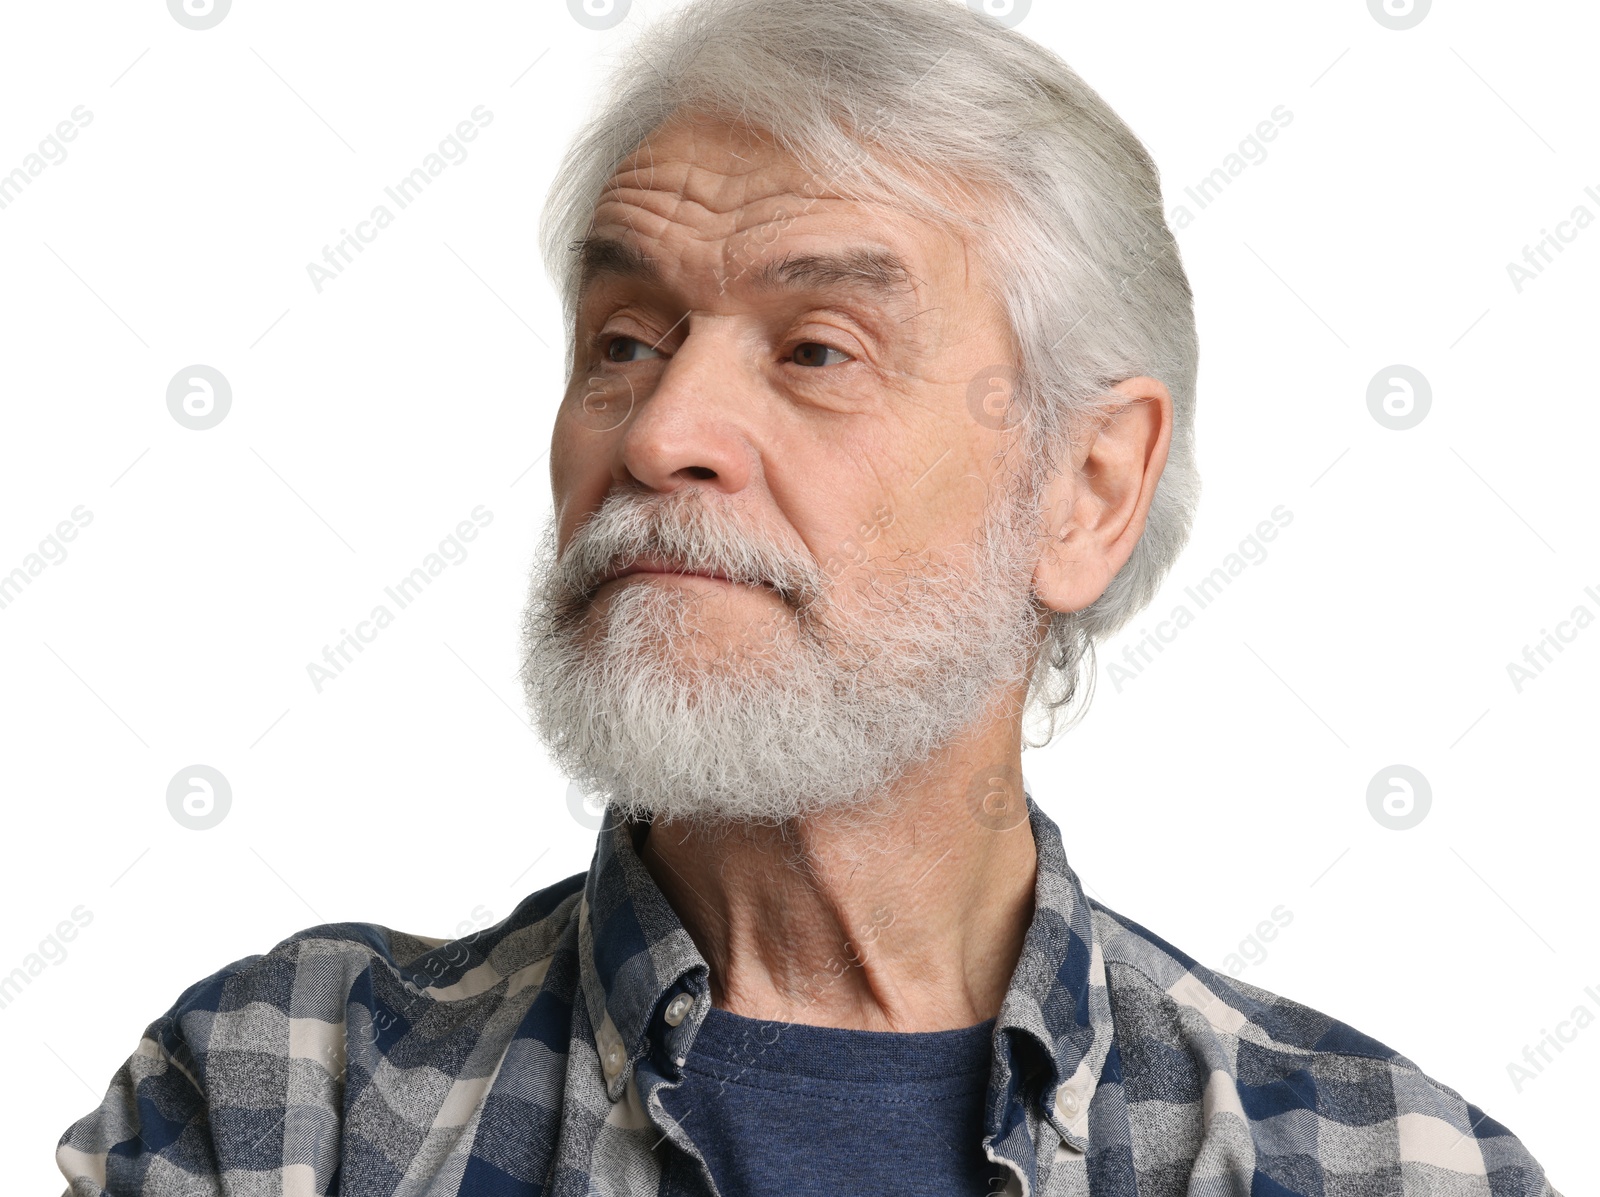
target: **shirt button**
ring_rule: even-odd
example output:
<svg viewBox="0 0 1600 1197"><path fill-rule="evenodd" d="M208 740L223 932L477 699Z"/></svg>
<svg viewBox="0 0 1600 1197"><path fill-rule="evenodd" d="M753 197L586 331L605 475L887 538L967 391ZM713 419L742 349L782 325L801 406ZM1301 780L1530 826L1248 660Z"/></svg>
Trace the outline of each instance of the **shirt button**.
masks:
<svg viewBox="0 0 1600 1197"><path fill-rule="evenodd" d="M621 1045L615 1043L606 1048L602 1061L605 1074L613 1079L620 1071L622 1067L624 1054Z"/></svg>
<svg viewBox="0 0 1600 1197"><path fill-rule="evenodd" d="M673 998L664 1011L664 1018L667 1024L674 1027L680 1025L693 1004L693 999L687 994L679 994Z"/></svg>
<svg viewBox="0 0 1600 1197"><path fill-rule="evenodd" d="M1069 1122L1076 1119L1081 1109L1079 1100L1075 1094L1064 1085L1058 1092L1056 1105L1060 1116Z"/></svg>

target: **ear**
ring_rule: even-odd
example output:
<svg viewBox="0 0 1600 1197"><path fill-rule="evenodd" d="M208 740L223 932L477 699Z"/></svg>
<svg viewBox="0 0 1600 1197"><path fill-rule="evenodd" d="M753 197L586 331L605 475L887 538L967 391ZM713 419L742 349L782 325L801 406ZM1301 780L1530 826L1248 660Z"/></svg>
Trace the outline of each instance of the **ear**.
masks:
<svg viewBox="0 0 1600 1197"><path fill-rule="evenodd" d="M1172 401L1166 386L1156 379L1140 376L1117 384L1111 391L1124 397L1122 404L1088 415L1061 468L1046 485L1044 493L1044 541L1034 577L1034 590L1044 605L1059 612L1080 611L1098 599L1131 555L1143 531L1156 488L1167 460L1173 424Z"/></svg>

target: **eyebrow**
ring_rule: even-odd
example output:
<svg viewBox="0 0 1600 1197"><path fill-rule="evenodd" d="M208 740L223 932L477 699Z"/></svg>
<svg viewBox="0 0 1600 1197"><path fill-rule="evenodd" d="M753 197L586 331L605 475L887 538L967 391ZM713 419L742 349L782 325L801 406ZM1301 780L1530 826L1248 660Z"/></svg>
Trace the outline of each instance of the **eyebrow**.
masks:
<svg viewBox="0 0 1600 1197"><path fill-rule="evenodd" d="M617 239L602 237L588 237L574 242L572 247L579 259L579 291L580 295L599 279L609 277L639 279L654 283L660 282L661 274L658 263L635 247Z"/></svg>
<svg viewBox="0 0 1600 1197"><path fill-rule="evenodd" d="M765 265L754 274L752 282L758 287L768 289L787 287L819 289L838 287L852 287L887 296L901 297L911 289L914 276L902 259L886 249L856 248L834 254L789 254Z"/></svg>
<svg viewBox="0 0 1600 1197"><path fill-rule="evenodd" d="M903 300L913 287L915 276L900 256L883 248L857 247L836 253L791 253L763 265L750 276L752 285L762 290L851 288ZM602 278L632 279L658 284L663 280L658 262L627 242L607 237L590 237L574 242L573 247L579 258L579 295Z"/></svg>

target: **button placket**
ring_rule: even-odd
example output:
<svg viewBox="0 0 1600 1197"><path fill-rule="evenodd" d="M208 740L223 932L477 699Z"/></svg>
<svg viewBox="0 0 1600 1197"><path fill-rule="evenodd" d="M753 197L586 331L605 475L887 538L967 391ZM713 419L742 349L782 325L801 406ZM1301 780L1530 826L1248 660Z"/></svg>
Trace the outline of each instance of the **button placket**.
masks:
<svg viewBox="0 0 1600 1197"><path fill-rule="evenodd" d="M668 1026L675 1027L680 1025L693 1005L693 1000L690 995L681 993L674 997L665 1009L663 1017Z"/></svg>
<svg viewBox="0 0 1600 1197"><path fill-rule="evenodd" d="M1065 1083L1058 1087L1054 1104L1056 1114L1069 1133L1076 1137L1085 1137L1088 1131L1087 1096L1074 1080ZM1073 1152L1080 1150L1073 1144L1064 1140L1062 1146Z"/></svg>
<svg viewBox="0 0 1600 1197"><path fill-rule="evenodd" d="M615 1080L621 1071L625 1060L625 1053L621 1043L613 1041L605 1046L602 1055L602 1068L608 1080Z"/></svg>

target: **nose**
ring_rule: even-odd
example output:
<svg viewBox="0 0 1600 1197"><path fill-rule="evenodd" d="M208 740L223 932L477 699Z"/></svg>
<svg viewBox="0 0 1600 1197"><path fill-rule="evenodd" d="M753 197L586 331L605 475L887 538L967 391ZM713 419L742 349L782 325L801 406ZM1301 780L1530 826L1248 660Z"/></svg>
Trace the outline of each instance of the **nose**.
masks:
<svg viewBox="0 0 1600 1197"><path fill-rule="evenodd" d="M741 363L738 330L711 318L699 318L690 313L688 335L656 375L649 394L636 394L634 413L618 446L613 469L615 481L625 484L631 479L662 494L691 482L733 495L745 489L759 468L753 425L761 410L759 377Z"/></svg>

